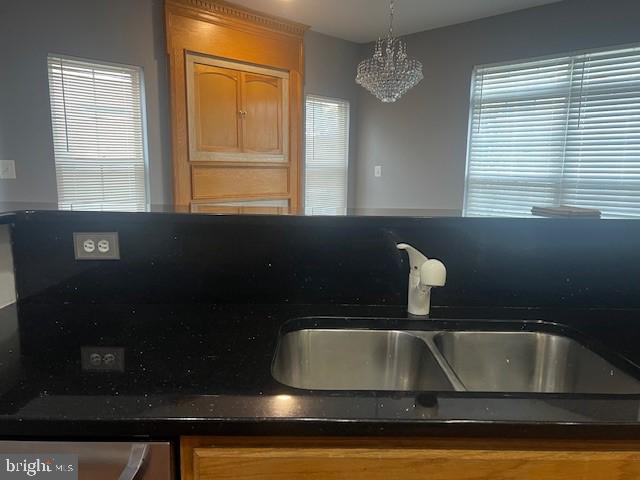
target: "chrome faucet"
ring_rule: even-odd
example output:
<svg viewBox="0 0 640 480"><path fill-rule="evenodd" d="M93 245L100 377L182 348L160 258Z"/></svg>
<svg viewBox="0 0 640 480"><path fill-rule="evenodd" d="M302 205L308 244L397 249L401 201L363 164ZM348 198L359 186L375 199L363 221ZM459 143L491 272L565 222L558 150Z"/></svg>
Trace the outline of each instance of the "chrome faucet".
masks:
<svg viewBox="0 0 640 480"><path fill-rule="evenodd" d="M441 261L434 259L429 259L419 251L410 245L401 243L396 245L399 250L405 250L409 256L410 268L408 291L408 313L419 316L427 316L430 311L430 306L431 288L444 286L446 282L446 269L444 265Z"/></svg>

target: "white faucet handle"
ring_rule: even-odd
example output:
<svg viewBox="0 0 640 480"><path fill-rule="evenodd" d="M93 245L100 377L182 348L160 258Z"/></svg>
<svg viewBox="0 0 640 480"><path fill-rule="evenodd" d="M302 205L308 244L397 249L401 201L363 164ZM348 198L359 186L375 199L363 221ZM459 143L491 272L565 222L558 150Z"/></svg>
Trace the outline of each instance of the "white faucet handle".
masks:
<svg viewBox="0 0 640 480"><path fill-rule="evenodd" d="M410 265L410 275L416 275L420 274L421 269L424 264L428 261L427 257L414 247L408 244L404 243L399 243L396 247L400 250L405 250L408 254Z"/></svg>
<svg viewBox="0 0 640 480"><path fill-rule="evenodd" d="M430 259L423 263L420 269L421 285L429 287L441 287L445 285L446 281L446 267L442 262L436 259Z"/></svg>

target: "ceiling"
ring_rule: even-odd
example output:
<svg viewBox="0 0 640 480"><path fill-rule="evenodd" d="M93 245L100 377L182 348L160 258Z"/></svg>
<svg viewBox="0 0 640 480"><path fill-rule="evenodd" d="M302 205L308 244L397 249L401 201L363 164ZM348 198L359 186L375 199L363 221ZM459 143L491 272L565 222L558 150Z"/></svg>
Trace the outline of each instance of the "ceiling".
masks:
<svg viewBox="0 0 640 480"><path fill-rule="evenodd" d="M306 24L316 31L348 40L361 43L373 41L386 32L388 21L388 0L231 0L233 3L266 13ZM556 2L561 0L395 0L395 29L398 34L403 35L514 11Z"/></svg>

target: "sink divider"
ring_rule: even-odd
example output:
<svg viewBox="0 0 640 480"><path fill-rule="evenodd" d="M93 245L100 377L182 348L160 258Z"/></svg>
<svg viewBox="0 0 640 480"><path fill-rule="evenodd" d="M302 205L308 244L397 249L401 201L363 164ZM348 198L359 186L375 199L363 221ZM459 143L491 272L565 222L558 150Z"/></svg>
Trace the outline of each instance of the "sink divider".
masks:
<svg viewBox="0 0 640 480"><path fill-rule="evenodd" d="M417 337L425 343L438 364L456 392L464 392L468 391L467 387L463 383L436 346L433 338L440 332L434 331L427 332L417 331L406 332Z"/></svg>

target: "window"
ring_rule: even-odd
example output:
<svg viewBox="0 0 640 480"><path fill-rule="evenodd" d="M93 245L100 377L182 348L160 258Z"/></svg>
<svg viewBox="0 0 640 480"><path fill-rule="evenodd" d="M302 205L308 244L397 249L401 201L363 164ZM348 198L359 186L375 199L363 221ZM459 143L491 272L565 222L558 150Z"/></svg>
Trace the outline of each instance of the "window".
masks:
<svg viewBox="0 0 640 480"><path fill-rule="evenodd" d="M306 145L305 168L305 213L311 215L315 214L326 215L344 214L347 206L347 187L349 140L349 103L343 100L324 98L309 94L306 98Z"/></svg>
<svg viewBox="0 0 640 480"><path fill-rule="evenodd" d="M465 203L465 214L473 216L529 216L532 206L551 206L564 205L600 209L604 218L640 218L640 47L583 53L505 65L475 67L472 81Z"/></svg>
<svg viewBox="0 0 640 480"><path fill-rule="evenodd" d="M142 74L141 68L99 63L58 56L49 55L48 62L51 110L59 208L63 209L86 210L118 210L139 211L146 209L145 153Z"/></svg>

